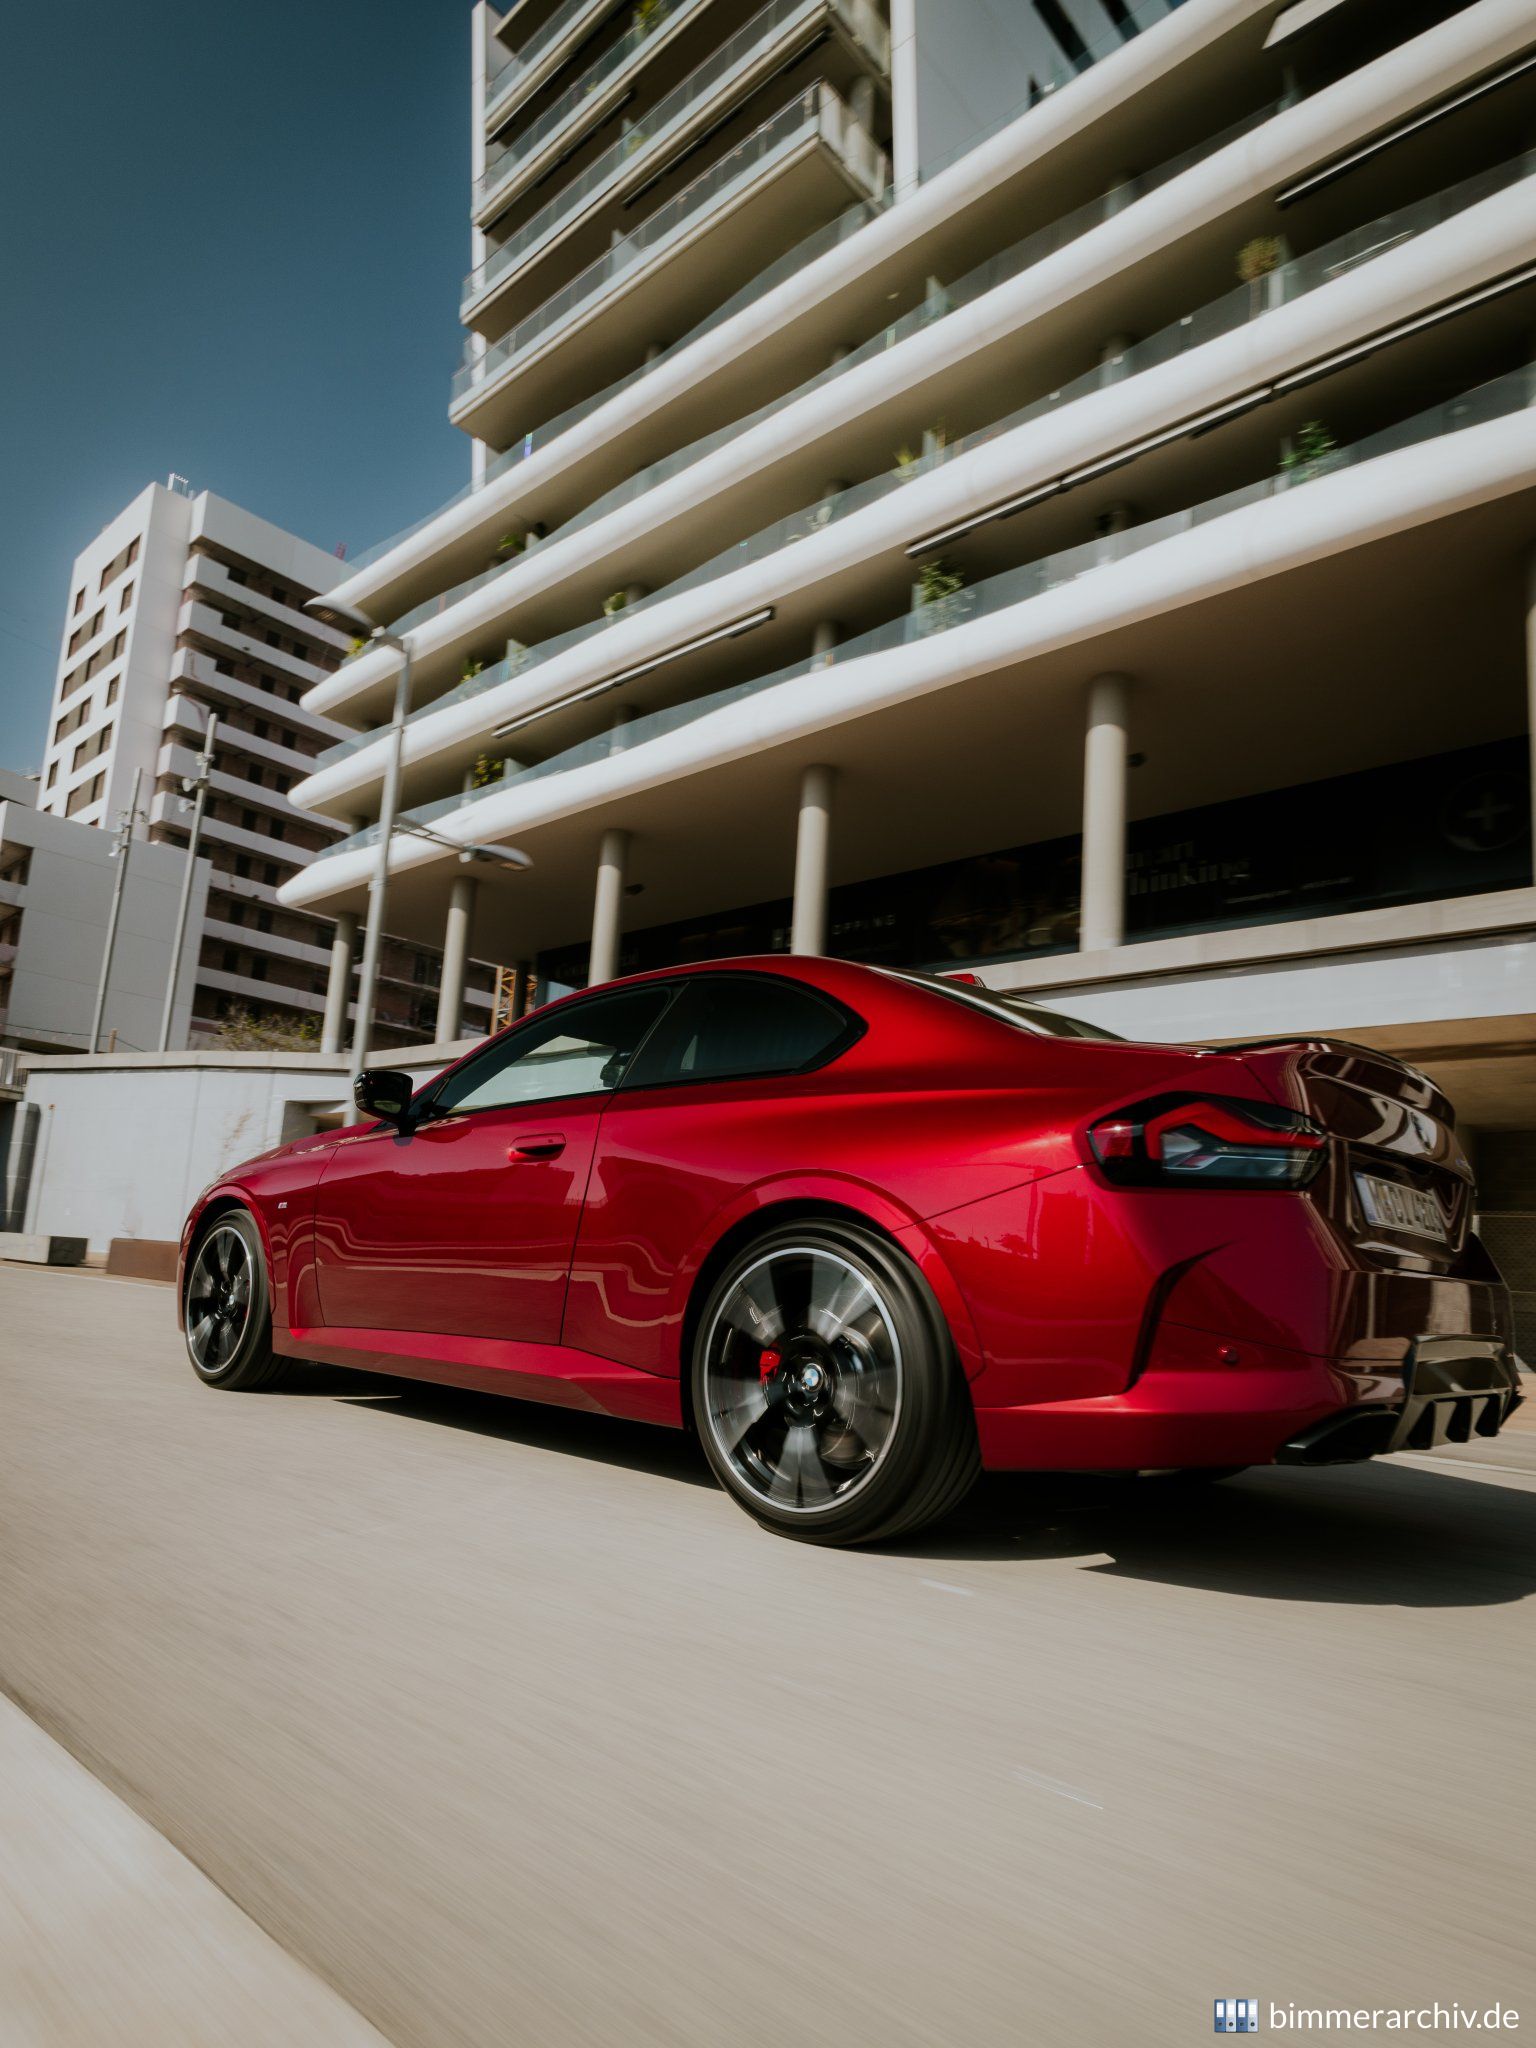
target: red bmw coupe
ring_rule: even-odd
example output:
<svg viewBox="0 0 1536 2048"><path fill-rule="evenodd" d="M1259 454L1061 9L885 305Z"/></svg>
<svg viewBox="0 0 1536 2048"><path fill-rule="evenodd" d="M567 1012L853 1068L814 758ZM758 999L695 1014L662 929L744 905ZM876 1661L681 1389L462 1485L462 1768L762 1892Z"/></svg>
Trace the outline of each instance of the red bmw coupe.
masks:
<svg viewBox="0 0 1536 2048"><path fill-rule="evenodd" d="M775 956L634 977L551 1003L414 1090L409 1076L374 1068L357 1081L362 1123L283 1146L226 1175L199 1197L183 1233L179 1299L192 1365L209 1386L258 1389L305 1359L472 1387L695 1430L722 1486L770 1529L830 1544L892 1538L957 1504L980 1467L1228 1472L1261 1462L1325 1463L1495 1434L1520 1398L1507 1291L1472 1229L1474 1188L1448 1103L1429 1081L1385 1054L1335 1041L1289 1041L1206 1049L1136 1044L981 986L823 959Z"/></svg>

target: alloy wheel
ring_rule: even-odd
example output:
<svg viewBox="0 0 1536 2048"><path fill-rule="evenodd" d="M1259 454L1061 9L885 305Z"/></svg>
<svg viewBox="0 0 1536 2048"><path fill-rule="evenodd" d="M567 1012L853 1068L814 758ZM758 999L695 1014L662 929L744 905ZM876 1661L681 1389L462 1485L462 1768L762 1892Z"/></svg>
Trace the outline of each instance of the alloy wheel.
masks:
<svg viewBox="0 0 1536 2048"><path fill-rule="evenodd" d="M792 1245L767 1253L740 1273L718 1304L706 1338L703 1422L742 1490L782 1511L811 1516L843 1503L866 1484L890 1446L901 1407L902 1359L894 1321L872 1274L826 1247Z"/></svg>
<svg viewBox="0 0 1536 2048"><path fill-rule="evenodd" d="M199 1249L188 1284L186 1310L189 1351L198 1370L211 1378L226 1370L237 1355L250 1322L254 1291L251 1251L240 1231L229 1225L220 1225L210 1232Z"/></svg>

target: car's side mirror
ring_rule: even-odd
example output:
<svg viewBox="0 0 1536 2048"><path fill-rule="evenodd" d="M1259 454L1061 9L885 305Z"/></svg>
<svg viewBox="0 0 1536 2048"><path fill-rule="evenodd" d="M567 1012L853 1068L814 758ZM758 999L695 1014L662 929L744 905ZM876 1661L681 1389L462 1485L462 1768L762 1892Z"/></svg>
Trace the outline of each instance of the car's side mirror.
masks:
<svg viewBox="0 0 1536 2048"><path fill-rule="evenodd" d="M373 1116L403 1129L409 1120L414 1085L411 1076L399 1071L384 1069L365 1069L353 1082L353 1098L357 1109L366 1116Z"/></svg>

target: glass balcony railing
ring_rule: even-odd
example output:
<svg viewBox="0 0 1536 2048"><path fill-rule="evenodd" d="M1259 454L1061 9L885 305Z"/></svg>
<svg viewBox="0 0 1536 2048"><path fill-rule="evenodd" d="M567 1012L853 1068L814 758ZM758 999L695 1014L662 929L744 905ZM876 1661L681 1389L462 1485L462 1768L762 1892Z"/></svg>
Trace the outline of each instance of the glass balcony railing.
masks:
<svg viewBox="0 0 1536 2048"><path fill-rule="evenodd" d="M1452 188L1360 227L1270 273L1258 290L1245 284L1127 348L1123 354L924 457L918 457L782 518L625 609L625 617L763 558L876 502L936 466L1114 382L1150 369L1311 292L1536 172L1536 150L1468 178ZM800 389L814 388L1018 272L1079 231L1074 214L989 261L946 290L943 305L911 314ZM607 618L584 623L482 671L411 714L413 722L527 671L608 628L614 621ZM602 513L643 494L787 403L779 399L752 416L641 472L587 508L559 532L566 535ZM405 616L395 630L408 630L503 573L508 565L498 564ZM341 760L378 736L377 731L358 734L322 755L317 767ZM1167 165L1152 177L1159 182L1175 173ZM1102 219L1102 202L1096 202L1089 212Z"/></svg>
<svg viewBox="0 0 1536 2048"><path fill-rule="evenodd" d="M471 481L432 511L352 558L355 571L383 558L458 503L462 503L534 453L545 448L611 400L627 392L694 343L797 272L852 237L893 202L890 189L874 198L859 201L789 250L656 357L523 434L489 464L481 478ZM941 161L930 163L921 174L925 181L1027 112L1088 67L1080 64L1052 75L1028 101ZM1089 47L1094 61L1123 47L1128 36L1153 25L1183 4L1183 0L1136 0L1127 9L1126 30ZM491 374L478 360L465 363L454 377L453 397L456 402Z"/></svg>
<svg viewBox="0 0 1536 2048"><path fill-rule="evenodd" d="M413 808L401 823L433 823L513 787L520 787L633 750L782 684L875 653L889 651L1019 605L1156 544L1238 510L1388 454L1536 407L1535 361L1352 444L1303 461L1192 507L1052 554L920 607L838 645L821 657L808 657L706 696L637 717L624 726L582 742L484 788ZM377 843L377 824L338 842L323 858Z"/></svg>
<svg viewBox="0 0 1536 2048"><path fill-rule="evenodd" d="M608 189L619 184L625 172L646 149L682 129L714 91L745 70L801 23L812 21L830 5L831 11L851 23L855 0L773 0L651 108L623 130L617 139L466 277L462 296L465 309L475 304Z"/></svg>
<svg viewBox="0 0 1536 2048"><path fill-rule="evenodd" d="M648 258L669 239L696 225L699 217L777 156L786 155L816 133L870 180L874 189L885 159L830 85L818 82L773 115L671 199L612 246L464 368L455 380L454 397L491 377L542 340Z"/></svg>
<svg viewBox="0 0 1536 2048"><path fill-rule="evenodd" d="M505 143L488 150L484 170L475 188L476 204L483 204L506 181L519 161L533 159L552 138L573 123L601 90L617 84L664 24L678 23L710 4L710 0L662 0L648 17L636 21L538 117Z"/></svg>
<svg viewBox="0 0 1536 2048"><path fill-rule="evenodd" d="M505 100L510 108L513 90L522 81L536 74L554 52L567 41L573 45L612 10L614 0L577 0L577 4L560 10L541 36L520 53L515 53L486 79L485 104L487 121L494 120L500 116L500 103Z"/></svg>

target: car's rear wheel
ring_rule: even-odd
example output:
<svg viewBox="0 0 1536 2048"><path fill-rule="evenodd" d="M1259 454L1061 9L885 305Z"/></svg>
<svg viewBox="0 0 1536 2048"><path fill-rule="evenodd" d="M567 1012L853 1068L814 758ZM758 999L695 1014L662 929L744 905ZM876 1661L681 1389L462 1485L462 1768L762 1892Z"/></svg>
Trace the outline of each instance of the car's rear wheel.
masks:
<svg viewBox="0 0 1536 2048"><path fill-rule="evenodd" d="M254 1219L244 1210L229 1210L218 1216L197 1241L188 1269L185 1302L186 1345L194 1369L207 1385L246 1391L273 1386L289 1375L290 1361L272 1351L270 1293L262 1242Z"/></svg>
<svg viewBox="0 0 1536 2048"><path fill-rule="evenodd" d="M768 1529L829 1545L867 1542L911 1532L951 1510L970 1488L979 1469L974 1414L942 1314L917 1269L887 1240L858 1224L819 1220L775 1228L740 1248L717 1278L698 1321L692 1365L694 1414L711 1468L729 1493Z"/></svg>

